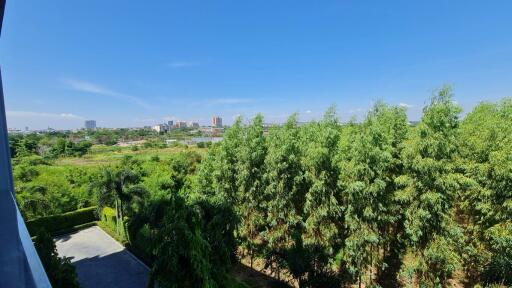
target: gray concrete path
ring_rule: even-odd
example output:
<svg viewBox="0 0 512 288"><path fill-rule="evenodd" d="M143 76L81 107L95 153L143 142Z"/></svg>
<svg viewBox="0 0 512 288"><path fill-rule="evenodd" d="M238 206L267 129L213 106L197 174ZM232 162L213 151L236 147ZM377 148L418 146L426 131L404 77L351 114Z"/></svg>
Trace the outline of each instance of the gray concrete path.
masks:
<svg viewBox="0 0 512 288"><path fill-rule="evenodd" d="M95 226L73 233L55 238L58 252L60 256L72 257L71 262L76 268L81 287L85 288L116 287L131 288L146 287L148 279L149 269L119 243L97 226Z"/></svg>

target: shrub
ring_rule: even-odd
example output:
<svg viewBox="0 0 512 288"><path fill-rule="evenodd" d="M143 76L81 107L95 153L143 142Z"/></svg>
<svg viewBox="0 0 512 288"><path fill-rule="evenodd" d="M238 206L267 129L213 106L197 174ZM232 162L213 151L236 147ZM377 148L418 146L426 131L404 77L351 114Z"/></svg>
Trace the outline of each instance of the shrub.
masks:
<svg viewBox="0 0 512 288"><path fill-rule="evenodd" d="M115 209L109 207L105 207L101 210L100 215L100 220L105 227L111 231L111 232L116 234L123 241L121 242L128 241L129 239L127 231L127 224L130 220L126 217L124 217L124 220L122 224L121 231L118 231L116 211Z"/></svg>
<svg viewBox="0 0 512 288"><path fill-rule="evenodd" d="M484 283L489 284L504 284L511 288L512 282L512 221L509 221L497 224L486 231L486 237L488 241L490 250L492 254L490 261L484 268L482 275Z"/></svg>
<svg viewBox="0 0 512 288"><path fill-rule="evenodd" d="M42 165L49 165L50 163L42 157L37 155L30 155L32 156L28 156L21 158L21 162L31 166Z"/></svg>
<svg viewBox="0 0 512 288"><path fill-rule="evenodd" d="M104 207L101 211L101 215L100 220L110 228L111 228L114 230L115 230L117 221L116 218L116 213L115 209L108 207Z"/></svg>
<svg viewBox="0 0 512 288"><path fill-rule="evenodd" d="M76 226L95 221L97 220L96 213L95 215L96 207L94 206L92 207L84 208L73 211L60 214L37 218L26 222L27 228L31 235L36 235L40 230L45 230L55 235L56 234L62 233L62 231L67 230Z"/></svg>
<svg viewBox="0 0 512 288"><path fill-rule="evenodd" d="M38 176L39 176L39 172L34 166L23 164L16 166L13 172L14 176L14 177L17 181L24 182L29 182L31 181Z"/></svg>
<svg viewBox="0 0 512 288"><path fill-rule="evenodd" d="M70 258L66 257L58 257L55 243L53 240L51 235L43 230L40 230L37 235L34 245L50 281L53 287L58 288L68 288L79 287L79 285L75 268L71 263Z"/></svg>

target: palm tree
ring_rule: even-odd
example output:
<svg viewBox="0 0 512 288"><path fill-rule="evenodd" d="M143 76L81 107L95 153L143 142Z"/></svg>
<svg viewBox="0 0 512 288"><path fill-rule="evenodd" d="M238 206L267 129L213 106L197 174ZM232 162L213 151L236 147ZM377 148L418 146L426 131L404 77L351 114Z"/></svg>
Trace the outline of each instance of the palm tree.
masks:
<svg viewBox="0 0 512 288"><path fill-rule="evenodd" d="M117 233L121 236L121 226L123 219L123 215L124 211L131 211L133 208L131 204L141 203L143 197L147 192L143 186L136 184L139 182L140 176L132 170L124 168L116 169L108 168L103 171L103 178L100 184L98 199L98 206L101 208L106 206L114 202L116 213L116 225Z"/></svg>

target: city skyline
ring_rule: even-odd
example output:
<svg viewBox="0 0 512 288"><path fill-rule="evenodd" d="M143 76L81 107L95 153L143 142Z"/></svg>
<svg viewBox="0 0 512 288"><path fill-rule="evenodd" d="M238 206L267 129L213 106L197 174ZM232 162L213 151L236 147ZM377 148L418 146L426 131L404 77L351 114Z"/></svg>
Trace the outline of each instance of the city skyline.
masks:
<svg viewBox="0 0 512 288"><path fill-rule="evenodd" d="M291 1L247 3L224 1L213 3L162 1L149 4L94 1L75 3L61 0L53 2L8 1L3 30L2 61L6 107L9 127L43 129L49 126L58 129L80 128L86 119L96 119L98 127L141 127L171 120L188 119L207 125L212 115L221 115L228 126L238 114L250 119L257 113L262 113L266 122L281 123L291 114L297 112L301 121L319 119L331 104L336 104L340 118L345 121L356 115L360 120L375 101L382 100L389 104L407 107L410 120L418 120L423 106L434 90L446 83L453 84L456 100L466 112L481 101L495 101L512 95L512 80L508 68L512 63L512 40L507 33L512 21L507 12L512 9L512 3L502 0L486 6L459 1L431 1L427 3L391 3L326 1L321 4Z"/></svg>

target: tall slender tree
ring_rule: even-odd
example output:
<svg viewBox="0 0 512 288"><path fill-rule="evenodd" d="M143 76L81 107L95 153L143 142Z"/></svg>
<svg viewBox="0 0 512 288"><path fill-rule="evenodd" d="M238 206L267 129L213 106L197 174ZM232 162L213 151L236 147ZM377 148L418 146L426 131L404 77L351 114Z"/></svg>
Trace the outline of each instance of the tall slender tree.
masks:
<svg viewBox="0 0 512 288"><path fill-rule="evenodd" d="M238 117L230 128L225 132L223 140L218 147L215 164L218 167L215 170L214 179L216 194L224 199L232 205L238 204L237 194L238 190L238 179L237 175L238 171L237 169L239 161L239 157L240 147L242 146L243 132L242 118Z"/></svg>
<svg viewBox="0 0 512 288"><path fill-rule="evenodd" d="M459 134L458 127L461 108L453 102L451 88L446 85L435 95L424 109L424 113L420 123L415 129L402 154L404 163L405 175L398 177L396 181L401 188L396 194L396 199L404 205L405 220L404 224L405 232L411 246L416 252L416 259L415 270L420 283L428 283L432 285L444 285L446 280L460 267L460 257L457 245L463 237L460 229L454 219L454 201L463 181L461 174L457 173L454 161L458 152Z"/></svg>
<svg viewBox="0 0 512 288"><path fill-rule="evenodd" d="M504 248L512 237L512 172L512 125L512 99L508 98L496 104L492 103L482 103L466 116L461 125L461 150L460 165L466 176L473 180L476 186L467 193L461 193L459 201L459 207L464 217L461 217L467 238L464 258L465 270L468 282L472 284L482 281L486 283L501 283L512 286L512 276L507 271L512 271L512 250Z"/></svg>
<svg viewBox="0 0 512 288"><path fill-rule="evenodd" d="M254 251L259 234L262 230L263 224L263 219L265 215L263 207L264 188L265 188L263 180L264 172L264 163L266 155L266 145L263 133L263 117L259 113L252 121L251 125L245 128L243 142L240 148L237 176L237 185L239 189L237 198L240 203L238 207L241 223L239 231L240 237L244 239L250 256L250 266L253 267Z"/></svg>
<svg viewBox="0 0 512 288"><path fill-rule="evenodd" d="M305 178L308 190L305 196L305 213L306 243L310 243L319 244L325 247L331 247L334 242L337 235L337 230L336 219L339 219L341 215L341 209L339 200L337 196L339 195L337 181L339 173L339 168L335 160L335 157L340 137L340 129L336 115L335 107L331 106L327 111L324 116L323 120L318 123L312 123L304 129L305 136L303 143L304 150L302 159L305 170Z"/></svg>
<svg viewBox="0 0 512 288"><path fill-rule="evenodd" d="M118 235L124 235L124 230L123 226L124 213L132 208L130 205L141 201L143 197L147 192L143 186L137 185L140 179L139 175L130 169L124 168L108 168L103 171L103 179L99 182L98 197L98 205L100 209L104 207L112 204L115 206L116 214L116 227Z"/></svg>
<svg viewBox="0 0 512 288"><path fill-rule="evenodd" d="M349 152L340 155L341 163L340 185L344 191L346 209L344 217L346 222L347 232L345 243L342 255L346 258L347 266L351 273L358 278L364 274L366 279L362 279L370 285L374 285L377 277L381 285L389 287L396 286L396 278L400 265L400 259L395 259L403 249L399 243L398 238L402 232L400 214L400 210L393 201L393 194L396 188L393 180L401 173L400 153L401 144L405 139L407 131L407 120L404 109L397 107L391 107L380 102L375 105L361 125L358 133L353 134Z"/></svg>
<svg viewBox="0 0 512 288"><path fill-rule="evenodd" d="M280 269L284 264L284 252L291 244L292 236L303 229L304 221L303 217L305 193L306 193L304 177L304 171L301 162L301 152L299 140L299 131L297 125L297 115L292 115L282 127L275 127L271 129L267 140L268 146L268 152L265 159L265 175L264 177L266 185L265 192L265 207L267 212L266 223L266 230L263 234L266 246L266 257L268 264L272 266L278 276Z"/></svg>

